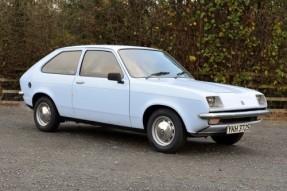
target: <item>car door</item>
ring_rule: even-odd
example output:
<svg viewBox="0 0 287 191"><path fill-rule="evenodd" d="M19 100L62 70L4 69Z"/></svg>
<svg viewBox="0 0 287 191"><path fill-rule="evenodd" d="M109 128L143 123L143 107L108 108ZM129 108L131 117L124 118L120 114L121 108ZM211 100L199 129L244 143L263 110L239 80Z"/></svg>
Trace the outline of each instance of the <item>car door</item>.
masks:
<svg viewBox="0 0 287 191"><path fill-rule="evenodd" d="M84 56L78 76L76 76L73 86L73 104L74 112L77 118L92 121L123 126L130 126L129 107L129 83L128 79L124 74L113 52L104 50L87 50ZM122 79L121 83L107 79L108 73L120 73Z"/></svg>

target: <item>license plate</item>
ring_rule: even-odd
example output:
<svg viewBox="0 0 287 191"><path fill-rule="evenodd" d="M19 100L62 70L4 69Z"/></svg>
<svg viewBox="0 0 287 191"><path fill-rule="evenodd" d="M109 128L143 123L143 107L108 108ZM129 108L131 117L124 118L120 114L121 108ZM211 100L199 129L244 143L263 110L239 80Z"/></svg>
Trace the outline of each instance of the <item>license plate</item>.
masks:
<svg viewBox="0 0 287 191"><path fill-rule="evenodd" d="M233 124L235 125L231 125L227 126L227 134L232 134L246 132L250 130L250 126L252 125L249 124Z"/></svg>

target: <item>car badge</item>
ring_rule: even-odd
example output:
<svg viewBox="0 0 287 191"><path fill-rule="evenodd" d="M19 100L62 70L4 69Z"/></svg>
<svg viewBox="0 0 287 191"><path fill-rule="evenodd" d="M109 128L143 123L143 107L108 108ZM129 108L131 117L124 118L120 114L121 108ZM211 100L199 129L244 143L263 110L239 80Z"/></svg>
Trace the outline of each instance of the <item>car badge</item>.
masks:
<svg viewBox="0 0 287 191"><path fill-rule="evenodd" d="M244 101L241 101L241 104L244 105L245 105Z"/></svg>

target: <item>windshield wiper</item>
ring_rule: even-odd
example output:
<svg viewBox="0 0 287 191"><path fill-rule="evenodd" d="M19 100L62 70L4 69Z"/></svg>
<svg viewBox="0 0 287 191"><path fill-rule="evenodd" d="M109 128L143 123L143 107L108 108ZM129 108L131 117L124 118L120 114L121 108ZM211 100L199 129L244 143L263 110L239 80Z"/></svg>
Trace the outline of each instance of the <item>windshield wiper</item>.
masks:
<svg viewBox="0 0 287 191"><path fill-rule="evenodd" d="M154 73L146 77L146 79L147 79L153 76L158 76L170 74L170 72L157 72L159 73Z"/></svg>
<svg viewBox="0 0 287 191"><path fill-rule="evenodd" d="M176 77L175 78L175 79L179 77L184 74L186 74L186 72L184 70L183 72L177 73Z"/></svg>

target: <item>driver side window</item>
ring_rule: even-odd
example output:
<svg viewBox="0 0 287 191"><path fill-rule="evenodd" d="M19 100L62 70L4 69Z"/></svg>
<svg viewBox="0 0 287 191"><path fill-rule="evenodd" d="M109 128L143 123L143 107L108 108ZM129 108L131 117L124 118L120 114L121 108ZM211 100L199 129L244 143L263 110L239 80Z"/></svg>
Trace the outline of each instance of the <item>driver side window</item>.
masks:
<svg viewBox="0 0 287 191"><path fill-rule="evenodd" d="M123 74L121 69L113 53L112 52L104 51L87 51L85 54L81 68L80 74L81 76L94 77L107 78L109 72L110 73L120 73L123 78Z"/></svg>

